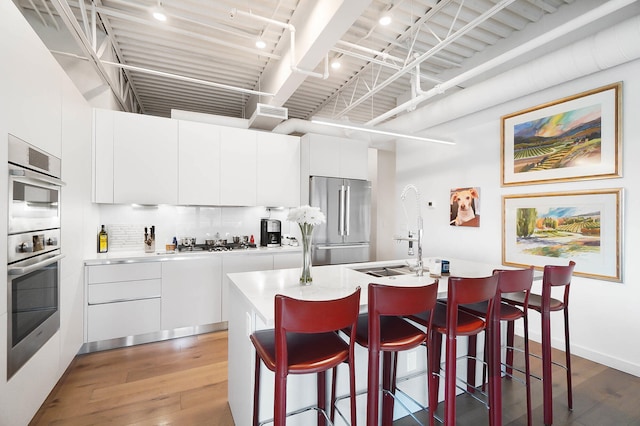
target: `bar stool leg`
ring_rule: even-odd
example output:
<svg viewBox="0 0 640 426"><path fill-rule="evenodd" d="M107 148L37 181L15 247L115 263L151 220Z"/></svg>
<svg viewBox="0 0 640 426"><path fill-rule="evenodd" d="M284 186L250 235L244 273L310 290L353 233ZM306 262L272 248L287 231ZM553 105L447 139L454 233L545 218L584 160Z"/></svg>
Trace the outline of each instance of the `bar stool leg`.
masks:
<svg viewBox="0 0 640 426"><path fill-rule="evenodd" d="M515 332L514 321L507 321L507 337L506 362L507 366L506 368L507 378L510 379L513 373L513 369L512 367L514 360L514 350L512 349L514 346L514 340Z"/></svg>
<svg viewBox="0 0 640 426"><path fill-rule="evenodd" d="M379 406L378 402L379 394L378 387L379 389L379 364L380 352L369 349L369 364L368 378L367 401L367 426L378 426L378 410Z"/></svg>
<svg viewBox="0 0 640 426"><path fill-rule="evenodd" d="M326 412L326 371L322 371L317 373L317 400L318 408ZM323 413L318 410L317 415L318 426L326 426L326 420Z"/></svg>
<svg viewBox="0 0 640 426"><path fill-rule="evenodd" d="M551 361L550 312L544 310L541 312L542 322L542 352L543 386L543 401L544 423L547 426L553 425L553 410L552 405L553 401L552 392L552 380Z"/></svg>
<svg viewBox="0 0 640 426"><path fill-rule="evenodd" d="M467 391L471 393L475 393L476 373L476 368L477 346L477 335L468 336L467 367Z"/></svg>
<svg viewBox="0 0 640 426"><path fill-rule="evenodd" d="M394 357L395 353L386 351L383 354L383 369L382 386L383 390L382 403L382 425L391 425L393 421L393 411L394 401L392 396L386 392L394 392L393 385L393 370L395 362Z"/></svg>
<svg viewBox="0 0 640 426"><path fill-rule="evenodd" d="M258 426L259 420L259 399L260 377L260 371L261 363L260 358L256 355L255 366L254 391L253 412L253 426Z"/></svg>
<svg viewBox="0 0 640 426"><path fill-rule="evenodd" d="M330 417L331 423L335 423L335 403L337 395L336 396L337 384L337 367L334 367L332 373L331 397ZM353 393L349 394L353 396Z"/></svg>
<svg viewBox="0 0 640 426"><path fill-rule="evenodd" d="M568 308L565 304L564 312L565 332L565 350L566 364L567 384L568 406L569 409L572 410L572 400L573 402L572 393L571 365L570 343L569 334L569 321Z"/></svg>
<svg viewBox="0 0 640 426"><path fill-rule="evenodd" d="M456 419L456 367L457 341L456 336L446 335L446 350L445 373L445 393L444 410L445 408L444 423L447 425L455 425Z"/></svg>
<svg viewBox="0 0 640 426"><path fill-rule="evenodd" d="M525 368L525 379L527 406L527 425L530 426L532 425L532 414L531 391L531 385L530 362L529 340L528 327L528 318L526 314L523 318L524 324L524 346ZM514 333L513 328L510 332ZM512 339L513 341L513 334Z"/></svg>
<svg viewBox="0 0 640 426"><path fill-rule="evenodd" d="M429 410L429 426L435 426L435 418L434 416L438 405L439 383L439 368L441 360L442 342L442 334L432 331L429 339L428 348L429 354L428 365L428 388Z"/></svg>

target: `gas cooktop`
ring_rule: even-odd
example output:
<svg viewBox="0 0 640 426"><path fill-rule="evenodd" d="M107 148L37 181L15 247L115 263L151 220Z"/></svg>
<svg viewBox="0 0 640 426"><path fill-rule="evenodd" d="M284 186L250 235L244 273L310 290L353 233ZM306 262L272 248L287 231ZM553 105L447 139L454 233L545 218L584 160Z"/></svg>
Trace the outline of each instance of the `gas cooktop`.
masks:
<svg viewBox="0 0 640 426"><path fill-rule="evenodd" d="M218 244L213 245L207 244L183 245L177 245L177 251L181 252L186 251L207 251L214 252L223 251L240 250L256 248L256 244L246 243L229 243L220 245Z"/></svg>

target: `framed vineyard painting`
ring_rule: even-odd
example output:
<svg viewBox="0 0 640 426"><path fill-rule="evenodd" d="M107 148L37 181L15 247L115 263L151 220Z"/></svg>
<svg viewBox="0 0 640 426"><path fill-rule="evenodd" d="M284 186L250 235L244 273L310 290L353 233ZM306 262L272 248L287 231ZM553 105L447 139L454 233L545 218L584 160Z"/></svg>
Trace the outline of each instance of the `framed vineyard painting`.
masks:
<svg viewBox="0 0 640 426"><path fill-rule="evenodd" d="M621 100L622 82L616 83L501 117L501 180L502 186L507 186L590 179L613 178L621 176Z"/></svg>
<svg viewBox="0 0 640 426"><path fill-rule="evenodd" d="M502 261L504 265L523 267L533 265L539 269L547 265L566 265L571 259L577 263L573 274L586 277L621 282L621 208L622 188L588 191L548 193L503 196L502 200L503 204Z"/></svg>

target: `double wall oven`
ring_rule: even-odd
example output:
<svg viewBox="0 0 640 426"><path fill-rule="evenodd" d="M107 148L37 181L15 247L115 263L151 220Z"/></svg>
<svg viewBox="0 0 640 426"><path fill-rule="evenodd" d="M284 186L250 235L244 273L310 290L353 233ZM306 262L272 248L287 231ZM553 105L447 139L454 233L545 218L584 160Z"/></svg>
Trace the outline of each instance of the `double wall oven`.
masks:
<svg viewBox="0 0 640 426"><path fill-rule="evenodd" d="M7 378L11 377L58 331L60 323L59 300L60 262L62 258L60 240L61 186L61 160L9 134L8 143L8 211L7 260L8 288Z"/></svg>

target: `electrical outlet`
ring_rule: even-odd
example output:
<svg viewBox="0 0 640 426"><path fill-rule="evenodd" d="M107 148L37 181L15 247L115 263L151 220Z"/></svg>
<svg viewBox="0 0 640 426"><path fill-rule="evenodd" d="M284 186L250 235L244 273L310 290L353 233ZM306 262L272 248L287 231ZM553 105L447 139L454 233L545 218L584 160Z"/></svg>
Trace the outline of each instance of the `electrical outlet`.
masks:
<svg viewBox="0 0 640 426"><path fill-rule="evenodd" d="M407 353L407 372L410 372L416 370L417 366L417 356L416 351L411 351Z"/></svg>

